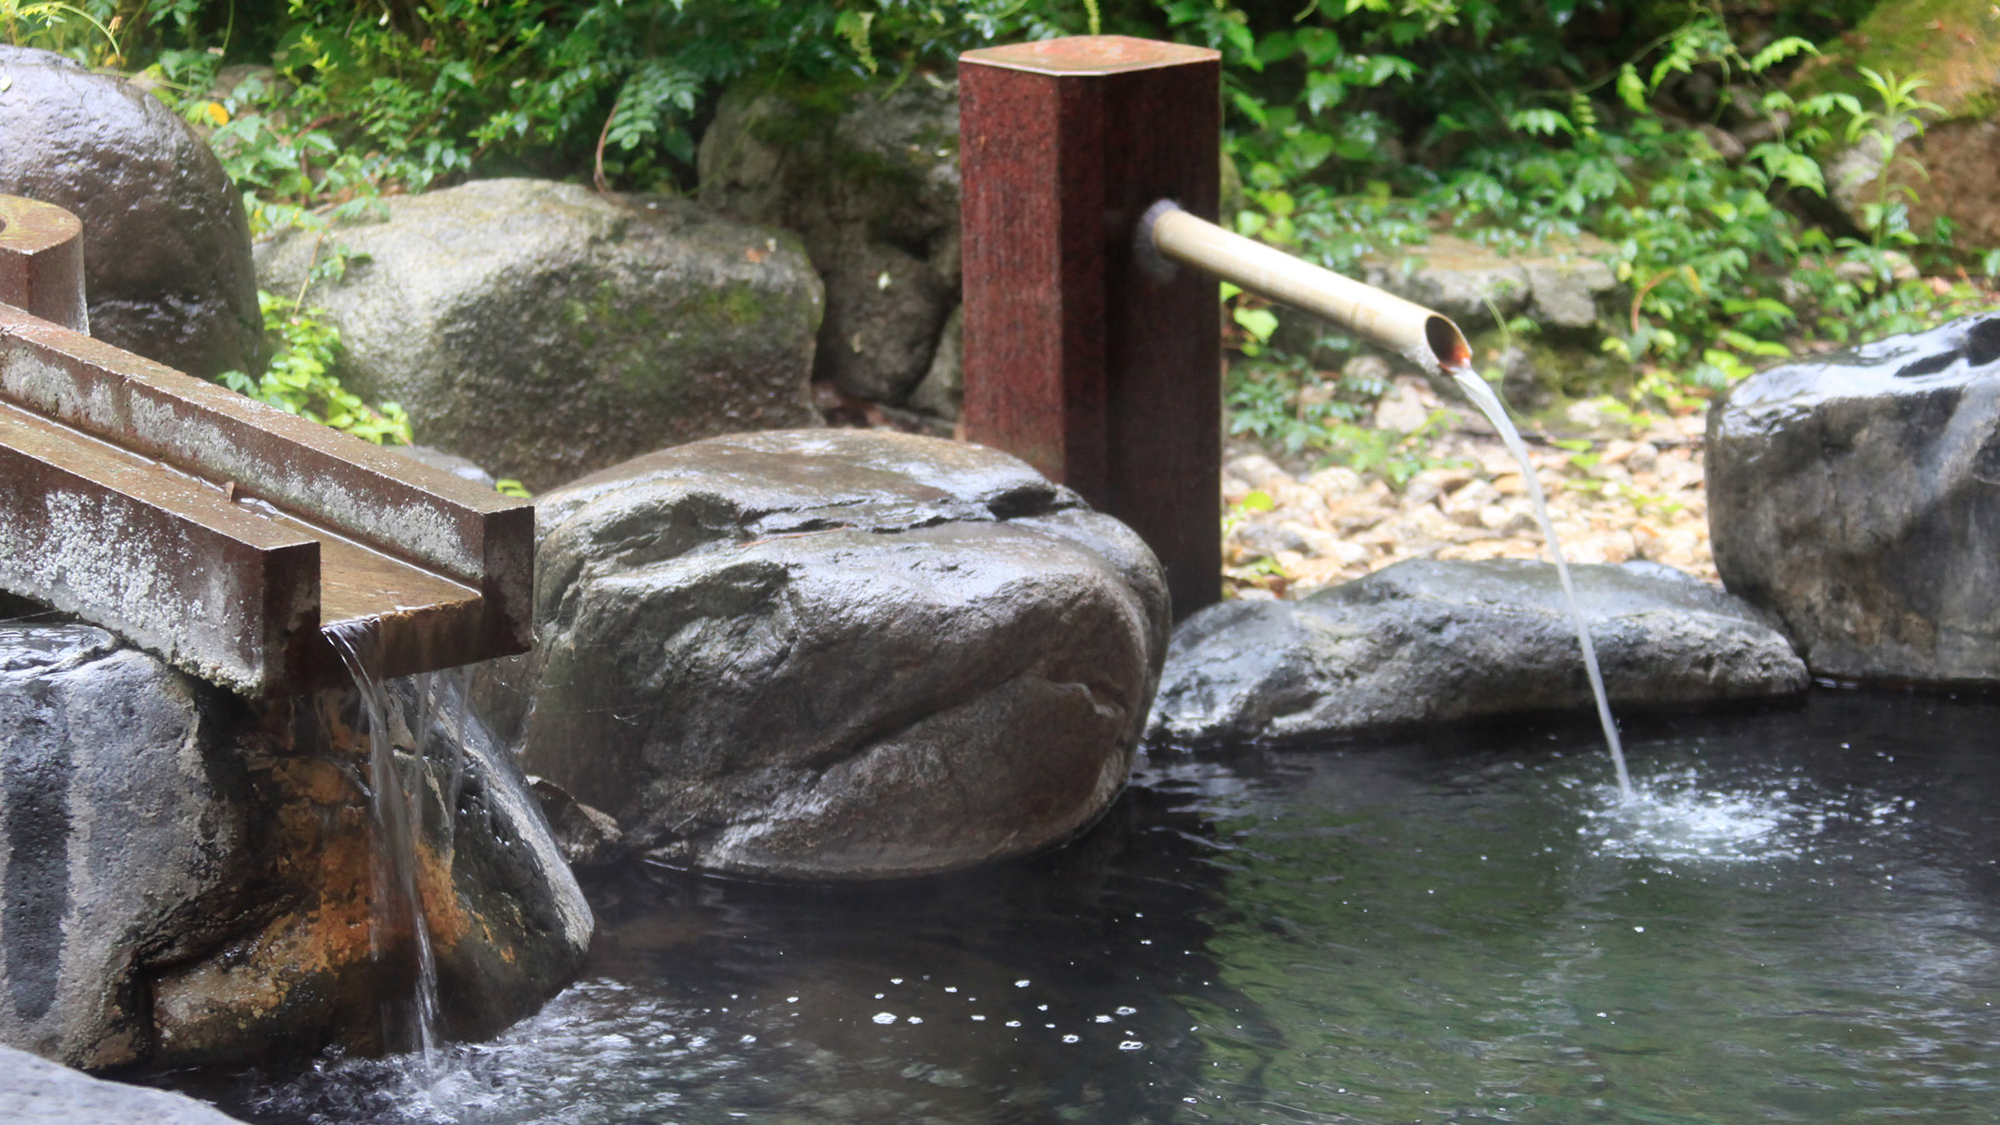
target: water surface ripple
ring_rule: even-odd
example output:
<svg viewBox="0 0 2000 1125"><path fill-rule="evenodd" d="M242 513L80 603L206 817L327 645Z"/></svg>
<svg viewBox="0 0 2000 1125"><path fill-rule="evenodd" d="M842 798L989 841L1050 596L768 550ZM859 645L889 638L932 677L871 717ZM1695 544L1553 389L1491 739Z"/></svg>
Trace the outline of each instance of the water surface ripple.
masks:
<svg viewBox="0 0 2000 1125"><path fill-rule="evenodd" d="M1639 799L1620 803L1594 731L1581 726L1457 732L1420 742L1150 759L1108 820L1067 850L968 877L861 887L775 888L658 872L592 886L603 929L581 983L493 1043L448 1046L430 1079L401 1061L319 1060L307 1070L173 1076L175 1082L255 1122L665 1123L1416 1122L1623 1123L1870 1122L1906 1116L1937 1125L2000 1120L2000 803L1999 704L1822 691L1801 709L1632 724L1628 748Z"/></svg>

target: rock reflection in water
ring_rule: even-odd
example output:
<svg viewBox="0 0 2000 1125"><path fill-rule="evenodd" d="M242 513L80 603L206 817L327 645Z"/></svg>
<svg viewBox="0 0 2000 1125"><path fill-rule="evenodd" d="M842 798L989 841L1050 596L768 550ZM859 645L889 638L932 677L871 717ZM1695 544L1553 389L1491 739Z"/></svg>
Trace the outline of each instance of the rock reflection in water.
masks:
<svg viewBox="0 0 2000 1125"><path fill-rule="evenodd" d="M663 871L615 873L588 886L600 926L585 979L535 1017L489 1043L449 1045L430 1080L409 1060L325 1060L303 1075L208 1076L190 1088L257 1122L529 1122L726 1121L739 1114L807 1121L933 1121L1154 1120L1137 1106L1172 1107L1194 1091L1203 1055L1191 1009L1248 1010L1205 953L1225 869L1215 864L1208 821L1195 810L1202 786L1170 781L1132 790L1088 836L1061 851L966 876L884 883L807 886L729 882Z"/></svg>
<svg viewBox="0 0 2000 1125"><path fill-rule="evenodd" d="M2000 762L1988 745L2000 703L1821 692L1802 707L1703 718L1635 720L1631 744L1639 789L1655 793L1661 816L1635 825L1604 784L1593 731L1580 726L1464 725L1416 742L1152 757L1110 819L1069 849L966 877L888 884L779 887L630 872L590 887L604 923L583 983L496 1041L447 1048L441 1078L427 1086L395 1063L324 1062L311 1074L211 1077L197 1088L253 1122L902 1122L1509 1122L1806 1120L1857 1125L1888 1115L1985 1125L1999 1101L2000 863L1986 844L2000 834Z"/></svg>

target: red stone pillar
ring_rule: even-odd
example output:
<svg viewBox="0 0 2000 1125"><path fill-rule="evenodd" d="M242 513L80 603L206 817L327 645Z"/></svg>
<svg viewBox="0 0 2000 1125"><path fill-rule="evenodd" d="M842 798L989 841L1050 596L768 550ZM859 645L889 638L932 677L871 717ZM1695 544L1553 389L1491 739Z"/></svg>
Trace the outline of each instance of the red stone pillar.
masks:
<svg viewBox="0 0 2000 1125"><path fill-rule="evenodd" d="M965 425L968 438L1014 453L1138 531L1165 564L1177 619L1220 599L1220 330L1216 282L1187 269L1162 282L1142 273L1132 251L1137 221L1161 197L1213 222L1217 212L1220 125L1219 54L1212 50L1116 36L1061 39L978 50L960 56L961 154L963 176Z"/></svg>
<svg viewBox="0 0 2000 1125"><path fill-rule="evenodd" d="M85 282L81 224L72 213L52 205L0 193L0 304L15 306L33 316L80 332L88 332L84 287Z"/></svg>

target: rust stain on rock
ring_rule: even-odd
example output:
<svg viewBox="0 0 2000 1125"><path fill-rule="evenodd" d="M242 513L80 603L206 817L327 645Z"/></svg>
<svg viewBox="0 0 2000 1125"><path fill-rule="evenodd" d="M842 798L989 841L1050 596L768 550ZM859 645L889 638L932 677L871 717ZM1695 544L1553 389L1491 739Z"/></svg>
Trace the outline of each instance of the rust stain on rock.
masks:
<svg viewBox="0 0 2000 1125"><path fill-rule="evenodd" d="M278 708L251 763L252 773L274 800L268 840L274 883L296 894L254 934L191 966L164 973L153 983L158 1066L192 1065L235 1058L246 1038L266 1029L274 1036L293 1036L299 1027L322 1027L328 1040L363 1054L381 1049L380 1002L384 988L396 987L406 974L380 971L373 954L378 943L391 952L386 963L401 963L415 936L404 926L377 930L372 908L373 864L368 797L359 783L367 767L366 740L340 717L342 692L321 692L304 708ZM461 940L469 927L452 888L451 861L424 842L417 849L419 883L435 936L449 944ZM325 745L299 746L296 737L301 718L319 725ZM321 1044L293 1043L285 1046L309 1051Z"/></svg>

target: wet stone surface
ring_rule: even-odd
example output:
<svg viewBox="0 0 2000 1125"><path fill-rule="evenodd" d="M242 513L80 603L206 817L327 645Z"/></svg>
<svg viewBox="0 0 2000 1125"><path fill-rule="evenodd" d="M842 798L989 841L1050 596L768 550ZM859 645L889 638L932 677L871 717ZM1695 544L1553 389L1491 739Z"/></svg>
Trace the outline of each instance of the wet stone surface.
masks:
<svg viewBox="0 0 2000 1125"><path fill-rule="evenodd" d="M216 725L204 712L217 693L91 626L0 623L0 951L0 1042L76 1066L109 1067L146 1061L154 1041L146 984L158 965L212 946L224 936L228 920L244 908L243 890L260 866L247 852L252 806L240 763L215 745Z"/></svg>
<svg viewBox="0 0 2000 1125"><path fill-rule="evenodd" d="M1231 600L1188 618L1176 631L1148 729L1148 742L1187 745L1293 742L1381 733L1394 728L1481 717L1590 707L1592 698L1573 625L1553 565L1513 560L1466 562L1411 560L1295 601ZM1614 707L1713 703L1803 692L1810 679L1786 640L1750 607L1702 582L1656 563L1571 568Z"/></svg>
<svg viewBox="0 0 2000 1125"><path fill-rule="evenodd" d="M75 1066L96 1069L247 1061L335 1046L364 1053L381 1045L383 999L408 986L409 974L376 964L375 951L407 948L410 934L371 928L374 878L366 761L354 691L335 691L253 705L182 674L91 626L17 621L0 623L0 1043ZM444 693L431 723L402 724L391 743L421 758L431 799L415 855L438 963L444 1031L459 1036L493 1035L558 991L582 961L591 933L590 913L510 754L486 737ZM390 691L413 697L415 681L396 681Z"/></svg>
<svg viewBox="0 0 2000 1125"><path fill-rule="evenodd" d="M0 191L65 207L82 221L89 320L94 337L192 374L213 378L226 370L261 371L268 355L252 262L248 220L239 193L206 143L160 99L112 75L96 74L52 52L0 45Z"/></svg>
<svg viewBox="0 0 2000 1125"><path fill-rule="evenodd" d="M10 1047L0 1046L0 1119L12 1125L110 1125L114 1123L143 1123L147 1125L232 1125L239 1120L183 1095L96 1079Z"/></svg>
<svg viewBox="0 0 2000 1125"><path fill-rule="evenodd" d="M673 865L769 877L855 878L912 875L973 865L1059 843L1089 825L1123 786L1164 649L1168 614L1160 567L1136 536L1008 455L935 439L851 429L719 437L652 454L540 497L536 648L531 656L483 675L475 694L496 731L519 731L525 767L615 818L629 848Z"/></svg>
<svg viewBox="0 0 2000 1125"><path fill-rule="evenodd" d="M222 945L163 969L151 983L157 1038L152 1063L176 1066L302 1053L325 1045L364 1054L382 1050L393 1029L383 1007L407 1004L415 986L414 935L392 915L382 924L372 904L382 894L367 746L356 692L344 689L260 707L240 744L261 799L252 816L264 898L242 917ZM419 777L420 809L410 857L436 963L440 1034L457 1038L486 1038L533 1011L567 984L589 947L591 914L512 756L457 704L449 679L432 678L430 721L417 718L418 677L388 682L390 742L397 765Z"/></svg>
<svg viewBox="0 0 2000 1125"><path fill-rule="evenodd" d="M2000 530L2000 316L1986 315L1761 372L1740 383L1710 415L1709 440L1715 562L1728 587L1781 618L1816 674L1844 679L1992 683L2000 679L2000 556L1992 549Z"/></svg>

